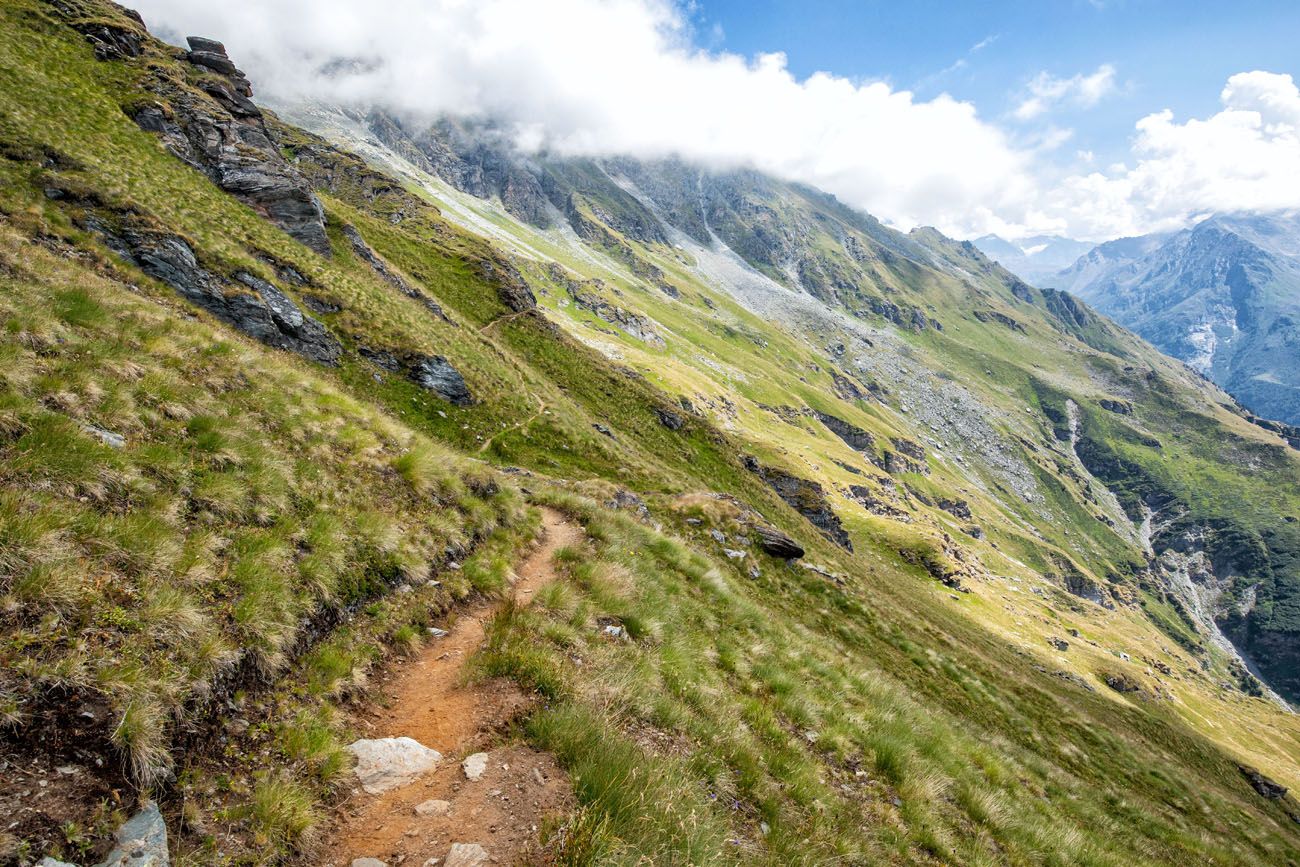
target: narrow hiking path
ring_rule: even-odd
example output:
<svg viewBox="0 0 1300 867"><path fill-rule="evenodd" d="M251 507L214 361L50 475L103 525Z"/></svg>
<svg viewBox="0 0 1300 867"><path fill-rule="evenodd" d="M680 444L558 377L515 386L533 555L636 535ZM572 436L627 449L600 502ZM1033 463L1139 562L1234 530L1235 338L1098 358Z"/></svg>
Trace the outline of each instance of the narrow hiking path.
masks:
<svg viewBox="0 0 1300 867"><path fill-rule="evenodd" d="M547 815L568 813L573 807L572 786L551 755L517 744L488 751L482 775L472 780L461 762L487 747L495 736L532 701L511 681L496 679L474 684L464 684L465 663L484 642L486 623L503 603L486 601L461 610L444 637L431 640L416 658L398 668L381 690L387 703L370 708L356 720L357 729L367 738L410 737L444 756L435 769L407 784L375 796L356 788L339 808L324 845L322 863L348 867L354 859L374 857L390 867L428 864L475 865L489 863L468 849L447 859L453 844L478 844L495 864L527 863L535 853L539 828ZM526 604L555 576L553 557L558 549L582 541L580 526L551 509L544 509L542 539L515 568L516 579L509 591L518 604Z"/></svg>
<svg viewBox="0 0 1300 867"><path fill-rule="evenodd" d="M545 401L537 398L538 406L537 411L529 417L517 423L504 428L486 439L480 446L477 451L480 454L486 452L496 438L504 434L512 431L521 429L529 425L547 411L548 407Z"/></svg>

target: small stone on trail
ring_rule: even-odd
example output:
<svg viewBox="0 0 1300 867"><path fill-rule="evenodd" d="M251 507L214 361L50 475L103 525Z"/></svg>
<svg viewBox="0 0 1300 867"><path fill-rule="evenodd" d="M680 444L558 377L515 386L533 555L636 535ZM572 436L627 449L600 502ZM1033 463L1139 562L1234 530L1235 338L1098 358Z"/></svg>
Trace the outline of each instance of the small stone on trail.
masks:
<svg viewBox="0 0 1300 867"><path fill-rule="evenodd" d="M490 860L490 856L482 846L476 843L454 843L446 856L444 867L479 867Z"/></svg>
<svg viewBox="0 0 1300 867"><path fill-rule="evenodd" d="M408 737L375 739L361 739L349 745L347 749L358 759L355 771L364 791L370 794L379 794L409 783L436 766L443 756L435 750L431 749Z"/></svg>
<svg viewBox="0 0 1300 867"><path fill-rule="evenodd" d="M436 799L432 799L421 803L414 807L414 811L417 815L424 816L437 816L446 815L449 811L451 806L449 801Z"/></svg>
<svg viewBox="0 0 1300 867"><path fill-rule="evenodd" d="M470 756L463 761L462 766L465 777L471 781L476 781L480 779L486 770L488 758L488 753L477 753Z"/></svg>
<svg viewBox="0 0 1300 867"><path fill-rule="evenodd" d="M355 858L351 863L351 867L387 867L386 863L378 859L371 857Z"/></svg>

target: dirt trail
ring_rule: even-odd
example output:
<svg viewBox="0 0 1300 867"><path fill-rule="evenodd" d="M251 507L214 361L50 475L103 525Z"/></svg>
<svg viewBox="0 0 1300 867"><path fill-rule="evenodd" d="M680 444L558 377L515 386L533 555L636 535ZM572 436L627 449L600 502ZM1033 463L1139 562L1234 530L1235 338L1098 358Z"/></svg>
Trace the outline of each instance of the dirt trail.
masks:
<svg viewBox="0 0 1300 867"><path fill-rule="evenodd" d="M530 699L513 682L500 679L469 685L463 684L464 664L484 641L484 626L501 604L486 602L461 610L444 638L431 640L416 659L400 668L384 688L387 705L370 709L357 723L365 737L410 737L444 754L436 770L403 787L378 795L367 795L358 788L340 807L323 849L323 863L347 866L356 858L377 858L389 865L425 865L432 857L443 863L452 843L478 843L489 853L494 864L521 863L535 852L538 829L545 817L572 810L572 787L551 756L518 744L489 751L486 769L479 780L468 780L461 763L466 757L487 746L493 736L530 705ZM544 511L542 540L517 567L512 593L518 603L527 604L539 589L554 578L553 555L557 549L581 541L580 527L548 508Z"/></svg>

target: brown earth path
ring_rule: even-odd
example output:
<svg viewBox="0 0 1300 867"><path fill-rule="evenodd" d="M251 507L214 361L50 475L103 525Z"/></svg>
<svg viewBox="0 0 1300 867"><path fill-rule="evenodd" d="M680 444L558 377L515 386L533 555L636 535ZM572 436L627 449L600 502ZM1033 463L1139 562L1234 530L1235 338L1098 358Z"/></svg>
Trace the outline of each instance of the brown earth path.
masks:
<svg viewBox="0 0 1300 867"><path fill-rule="evenodd" d="M461 766L464 758L484 747L532 702L512 681L496 679L474 684L464 684L464 663L484 643L484 626L502 603L485 601L461 610L443 638L431 640L414 660L398 669L383 689L387 703L370 709L355 722L365 738L409 737L444 754L437 768L411 783L379 795L365 794L358 786L340 806L322 847L320 863L347 866L356 858L376 858L389 866L443 864L453 843L478 843L488 852L492 864L525 863L536 857L538 830L546 817L566 814L573 809L572 785L553 757L516 743L489 751L486 769L479 780L469 780ZM581 542L580 527L554 510L544 509L542 538L517 567L511 593L518 604L528 604L536 592L555 577L553 556L559 548Z"/></svg>

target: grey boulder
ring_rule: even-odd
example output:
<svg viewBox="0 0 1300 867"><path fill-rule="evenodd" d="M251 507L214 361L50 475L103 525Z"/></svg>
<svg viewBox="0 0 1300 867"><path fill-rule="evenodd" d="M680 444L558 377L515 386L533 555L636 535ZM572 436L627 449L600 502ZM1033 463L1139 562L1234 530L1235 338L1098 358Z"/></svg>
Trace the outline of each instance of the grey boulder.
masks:
<svg viewBox="0 0 1300 867"><path fill-rule="evenodd" d="M363 790L370 794L379 794L407 784L435 768L442 758L439 752L423 745L409 737L375 739L360 739L346 747L357 759L355 771Z"/></svg>

